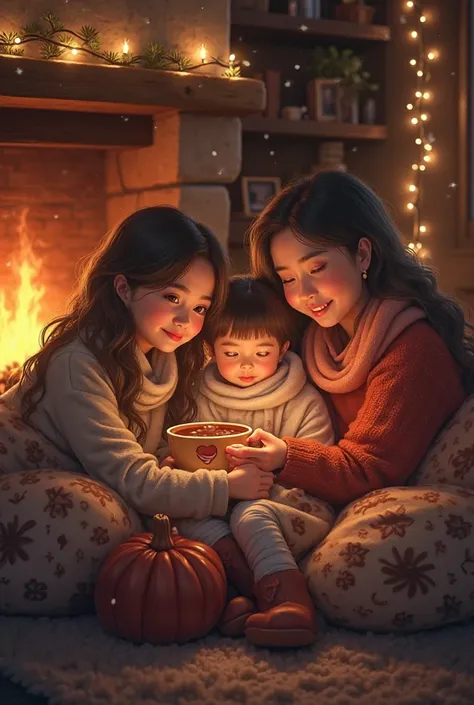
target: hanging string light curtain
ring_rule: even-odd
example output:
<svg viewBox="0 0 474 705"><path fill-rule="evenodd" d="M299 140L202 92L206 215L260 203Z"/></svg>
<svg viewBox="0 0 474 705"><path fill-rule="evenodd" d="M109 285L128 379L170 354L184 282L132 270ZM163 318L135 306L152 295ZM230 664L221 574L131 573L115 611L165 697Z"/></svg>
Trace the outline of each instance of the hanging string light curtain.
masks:
<svg viewBox="0 0 474 705"><path fill-rule="evenodd" d="M408 38L414 49L413 55L410 59L410 65L415 73L415 86L412 99L406 106L408 113L410 124L414 131L414 140L416 147L416 157L412 165L412 176L408 186L409 196L407 207L413 216L413 223L412 236L408 247L422 257L427 256L427 250L421 240L427 232L428 227L423 217L423 196L424 180L428 169L435 159L435 154L433 148L434 139L432 133L427 131L427 125L430 119L429 106L432 99L430 63L437 59L437 52L427 47L425 34L429 17L423 10L422 3L418 0L404 0L404 10L409 16L409 21L402 15L407 25Z"/></svg>

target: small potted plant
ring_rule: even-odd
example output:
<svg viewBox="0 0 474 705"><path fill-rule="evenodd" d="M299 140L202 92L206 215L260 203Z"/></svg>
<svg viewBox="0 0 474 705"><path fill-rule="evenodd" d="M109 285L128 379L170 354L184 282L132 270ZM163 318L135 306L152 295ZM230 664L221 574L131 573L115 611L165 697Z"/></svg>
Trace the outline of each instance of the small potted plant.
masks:
<svg viewBox="0 0 474 705"><path fill-rule="evenodd" d="M350 49L338 50L335 46L331 46L327 49L318 46L310 60L309 71L313 77L308 86L308 97L315 94L315 87L323 80L337 80L339 84L339 119L344 122L353 123L359 123L359 96L378 90L379 86L371 81L370 72L363 70L363 60ZM310 106L312 101L308 100Z"/></svg>
<svg viewBox="0 0 474 705"><path fill-rule="evenodd" d="M370 24L373 19L375 8L365 4L364 0L342 0L335 8L335 18L338 20L366 24Z"/></svg>

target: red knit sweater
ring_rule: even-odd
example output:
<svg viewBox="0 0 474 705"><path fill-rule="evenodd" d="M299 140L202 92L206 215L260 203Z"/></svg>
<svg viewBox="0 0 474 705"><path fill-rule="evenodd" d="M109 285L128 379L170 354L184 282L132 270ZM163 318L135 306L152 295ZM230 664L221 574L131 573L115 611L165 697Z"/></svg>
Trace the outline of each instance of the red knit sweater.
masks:
<svg viewBox="0 0 474 705"><path fill-rule="evenodd" d="M340 439L337 445L327 446L311 440L285 438L288 447L286 464L278 477L278 483L290 487L298 487L333 504L343 505L373 490L387 486L402 486L418 466L437 433L460 406L465 396L458 369L444 343L427 322L420 321L413 324L400 334L369 374L366 384L354 392L330 395L338 426Z"/></svg>

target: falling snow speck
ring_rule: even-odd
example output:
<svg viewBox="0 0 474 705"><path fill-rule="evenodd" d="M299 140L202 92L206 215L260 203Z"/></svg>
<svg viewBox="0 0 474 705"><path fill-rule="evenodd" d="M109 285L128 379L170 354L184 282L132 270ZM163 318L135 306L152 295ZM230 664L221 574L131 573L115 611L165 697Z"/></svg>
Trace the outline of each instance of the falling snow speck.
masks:
<svg viewBox="0 0 474 705"><path fill-rule="evenodd" d="M111 603L113 605L117 604L116 603L116 599L114 598L112 598Z"/></svg>
<svg viewBox="0 0 474 705"><path fill-rule="evenodd" d="M287 88L291 87L292 83L291 80L287 80L284 84L285 87Z"/></svg>
<svg viewBox="0 0 474 705"><path fill-rule="evenodd" d="M456 182L452 182L449 184L449 188L454 189L457 187L457 183Z"/></svg>
<svg viewBox="0 0 474 705"><path fill-rule="evenodd" d="M20 75L23 73L23 69L19 67L16 68L16 72L19 76Z"/></svg>
<svg viewBox="0 0 474 705"><path fill-rule="evenodd" d="M403 14L400 18L400 23L402 24L406 24L407 22L407 17L404 15Z"/></svg>
<svg viewBox="0 0 474 705"><path fill-rule="evenodd" d="M303 23L300 27L300 29L302 32L306 32L308 29L308 27L304 24Z"/></svg>
<svg viewBox="0 0 474 705"><path fill-rule="evenodd" d="M216 157L217 155L217 151L213 150L211 153L213 157Z"/></svg>
<svg viewBox="0 0 474 705"><path fill-rule="evenodd" d="M300 65L299 64L295 64L294 68L296 69L294 70L298 70L300 69Z"/></svg>
<svg viewBox="0 0 474 705"><path fill-rule="evenodd" d="M358 150L358 148L356 147L354 147L350 150L353 152L357 152Z"/></svg>
<svg viewBox="0 0 474 705"><path fill-rule="evenodd" d="M59 215L58 214L54 214L54 219L58 219L59 217Z"/></svg>
<svg viewBox="0 0 474 705"><path fill-rule="evenodd" d="M218 171L218 175L221 176L224 174L224 168L220 168Z"/></svg>
<svg viewBox="0 0 474 705"><path fill-rule="evenodd" d="M270 151L270 156L274 156L275 155L275 151L273 150Z"/></svg>
<svg viewBox="0 0 474 705"><path fill-rule="evenodd" d="M250 66L250 62L247 60L245 60L242 62L244 66L248 67Z"/></svg>
<svg viewBox="0 0 474 705"><path fill-rule="evenodd" d="M269 138L269 134L267 133L266 132L263 136L265 140L268 140Z"/></svg>

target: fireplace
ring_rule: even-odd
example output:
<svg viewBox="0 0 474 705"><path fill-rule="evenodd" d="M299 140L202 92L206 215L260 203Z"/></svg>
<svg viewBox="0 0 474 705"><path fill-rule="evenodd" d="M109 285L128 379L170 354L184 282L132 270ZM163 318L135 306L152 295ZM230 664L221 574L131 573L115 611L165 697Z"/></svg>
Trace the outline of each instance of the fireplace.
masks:
<svg viewBox="0 0 474 705"><path fill-rule="evenodd" d="M87 255L109 228L138 207L168 203L209 225L226 245L230 218L230 205L226 184L236 180L241 167L241 116L261 111L265 101L264 87L259 81L225 76L222 66L210 63L189 71L161 71L138 67L112 66L80 52L67 51L57 60L40 58L38 43L32 42L25 46L23 56L0 55L0 394L5 384L5 370L37 350L40 327L54 316L63 312L82 258ZM0 20L0 32L14 32L51 11L67 27L78 33L86 23L100 32L102 44L117 52L139 52L146 42L158 42L198 63L205 57L229 56L230 0L175 0L171 3L143 0L83 0L79 3L65 3L61 0L37 0L34 11L22 0L9 0L7 15Z"/></svg>

